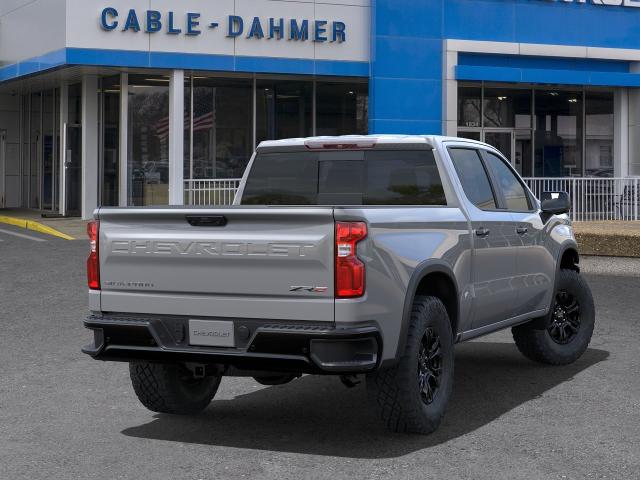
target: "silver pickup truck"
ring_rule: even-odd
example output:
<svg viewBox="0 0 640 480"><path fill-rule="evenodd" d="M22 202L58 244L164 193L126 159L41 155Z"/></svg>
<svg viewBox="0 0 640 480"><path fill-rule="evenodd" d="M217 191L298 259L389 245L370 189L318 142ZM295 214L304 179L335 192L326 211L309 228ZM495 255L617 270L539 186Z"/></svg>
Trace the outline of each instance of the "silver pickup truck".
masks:
<svg viewBox="0 0 640 480"><path fill-rule="evenodd" d="M96 359L129 362L132 385L142 404L156 412L191 415L208 407L224 376L249 376L266 385L284 384L304 374L338 375L348 385L364 374L369 395L383 421L393 431L430 433L439 426L453 387L454 344L510 327L519 351L534 361L557 365L573 362L585 352L593 333L595 314L590 288L579 274L579 257L569 217L570 203L565 192L546 192L540 203L497 149L470 140L429 136L346 136L261 142L245 173L232 207L100 208L88 228L92 249L87 263L90 313L83 324L94 332L94 341L82 350Z"/></svg>

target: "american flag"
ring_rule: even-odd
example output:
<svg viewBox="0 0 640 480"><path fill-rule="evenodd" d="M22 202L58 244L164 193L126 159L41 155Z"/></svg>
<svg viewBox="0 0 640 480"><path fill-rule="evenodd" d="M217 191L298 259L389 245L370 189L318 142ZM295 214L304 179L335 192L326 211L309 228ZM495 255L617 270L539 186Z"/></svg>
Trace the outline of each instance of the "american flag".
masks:
<svg viewBox="0 0 640 480"><path fill-rule="evenodd" d="M193 132L208 130L214 126L214 112L209 112L199 116L194 116L193 125ZM169 117L167 116L156 123L155 127L156 131L156 136L161 140L167 139L169 134ZM188 112L185 112L184 121L184 129L187 130L189 129L190 116Z"/></svg>

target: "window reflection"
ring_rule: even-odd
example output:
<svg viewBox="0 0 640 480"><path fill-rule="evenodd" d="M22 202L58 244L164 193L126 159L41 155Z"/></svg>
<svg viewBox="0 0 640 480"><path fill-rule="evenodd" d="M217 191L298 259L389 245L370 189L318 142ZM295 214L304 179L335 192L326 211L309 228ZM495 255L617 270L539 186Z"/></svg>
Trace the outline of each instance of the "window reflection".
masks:
<svg viewBox="0 0 640 480"><path fill-rule="evenodd" d="M528 89L485 88L484 99L484 128L531 128L532 91Z"/></svg>
<svg viewBox="0 0 640 480"><path fill-rule="evenodd" d="M169 79L165 77L132 75L129 77L128 120L129 125L128 140L128 204L133 206L154 205L168 205L168 183L169 100Z"/></svg>
<svg viewBox="0 0 640 480"><path fill-rule="evenodd" d="M241 178L257 143L263 140L325 135L366 134L368 130L368 86L366 81L316 81L316 115L314 132L314 79L260 79L229 77L209 77L202 74L184 77L184 179ZM169 75L150 74L129 74L128 91L127 172L127 205L138 206L167 204L169 179ZM117 205L119 201L120 90L120 75L100 78L101 108L100 143L102 188L101 205ZM79 104L69 102L70 117L75 119L80 112ZM32 103L39 108L40 103L38 99ZM37 138L38 131L31 136Z"/></svg>
<svg viewBox="0 0 640 480"><path fill-rule="evenodd" d="M120 76L104 77L101 82L102 104L102 173L103 177L102 200L102 205L107 206L114 206L118 205L119 196L119 126L120 104Z"/></svg>
<svg viewBox="0 0 640 480"><path fill-rule="evenodd" d="M535 100L536 129L535 136L535 176L559 177L564 176L582 176L582 156L581 151L582 127L582 91L550 91L535 91Z"/></svg>
<svg viewBox="0 0 640 480"><path fill-rule="evenodd" d="M185 168L191 169L185 173L185 178L201 179L210 178L236 178L241 176L253 151L252 116L252 81L239 79L226 79L194 78L193 105L193 163L189 167L189 155L185 160ZM186 125L185 145L190 145L189 131L190 119L189 102L185 102L187 120Z"/></svg>
<svg viewBox="0 0 640 480"><path fill-rule="evenodd" d="M257 82L256 99L256 130L257 142L266 140L312 136L312 101L313 87L312 82L292 81L271 81L261 80Z"/></svg>
<svg viewBox="0 0 640 480"><path fill-rule="evenodd" d="M316 86L316 93L317 97L316 110L317 117L316 124L316 135L331 135L366 134L368 130L367 122L368 118L367 112L368 102L368 88L366 82L361 84L329 82L318 82Z"/></svg>
<svg viewBox="0 0 640 480"><path fill-rule="evenodd" d="M588 92L586 96L585 157L585 167L587 176L608 177L614 177L613 155L614 115L614 96L612 92Z"/></svg>
<svg viewBox="0 0 640 480"><path fill-rule="evenodd" d="M54 90L46 90L43 96L43 107L42 118L43 134L42 157L42 198L41 209L46 210L53 210L53 206L56 189L56 185L54 180L54 176L56 169L55 159L54 128L54 119L56 111L54 100Z"/></svg>
<svg viewBox="0 0 640 480"><path fill-rule="evenodd" d="M459 87L458 94L458 125L462 127L481 127L481 102L482 88L478 86L467 86L463 85Z"/></svg>
<svg viewBox="0 0 640 480"><path fill-rule="evenodd" d="M567 89L562 87L544 86L524 88L507 85L461 83L458 90L458 136L481 140L494 146L503 153L522 176L529 177L597 176L602 177L613 177L614 95L612 91L584 89Z"/></svg>

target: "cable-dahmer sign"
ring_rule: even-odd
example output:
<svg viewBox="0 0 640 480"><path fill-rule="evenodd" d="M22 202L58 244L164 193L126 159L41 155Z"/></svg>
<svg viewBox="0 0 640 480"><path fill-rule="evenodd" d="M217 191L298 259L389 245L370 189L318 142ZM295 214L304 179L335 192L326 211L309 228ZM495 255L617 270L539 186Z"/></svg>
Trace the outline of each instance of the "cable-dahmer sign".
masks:
<svg viewBox="0 0 640 480"><path fill-rule="evenodd" d="M263 38L280 40L284 39L296 41L333 42L341 43L346 41L346 23L339 21L274 18L263 19L256 17L245 19L237 15L227 15L224 24L226 36L231 38L240 37L259 39ZM152 34L164 31L166 34L196 36L202 34L204 30L216 30L220 24L214 19L202 19L200 13L190 12L180 15L170 11L165 13L155 10L149 10L138 12L134 9L130 9L122 14L115 8L107 7L102 10L100 17L100 27L106 31L143 32Z"/></svg>

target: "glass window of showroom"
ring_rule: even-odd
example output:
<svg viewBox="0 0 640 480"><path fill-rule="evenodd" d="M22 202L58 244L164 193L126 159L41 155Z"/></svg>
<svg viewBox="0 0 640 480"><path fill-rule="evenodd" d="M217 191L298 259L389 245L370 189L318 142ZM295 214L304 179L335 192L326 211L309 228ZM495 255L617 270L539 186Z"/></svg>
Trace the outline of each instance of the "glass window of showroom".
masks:
<svg viewBox="0 0 640 480"><path fill-rule="evenodd" d="M603 89L585 89L580 87L499 85L486 83L461 83L458 90L458 134L463 137L484 141L499 149L510 160L519 173L526 177L580 177L584 176L613 177L614 105L614 91Z"/></svg>
<svg viewBox="0 0 640 480"><path fill-rule="evenodd" d="M366 79L318 78L278 76L250 77L227 74L210 75L199 73L185 76L184 99L184 180L237 178L241 176L256 145L262 140L317 135L367 134L368 129L368 87ZM168 204L169 78L166 74L128 74L128 99L126 103L128 124L127 141L127 193L128 205ZM118 149L120 107L120 75L101 78L101 151L102 205L117 205L119 184Z"/></svg>

